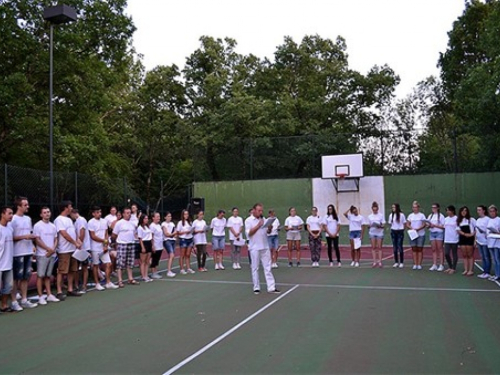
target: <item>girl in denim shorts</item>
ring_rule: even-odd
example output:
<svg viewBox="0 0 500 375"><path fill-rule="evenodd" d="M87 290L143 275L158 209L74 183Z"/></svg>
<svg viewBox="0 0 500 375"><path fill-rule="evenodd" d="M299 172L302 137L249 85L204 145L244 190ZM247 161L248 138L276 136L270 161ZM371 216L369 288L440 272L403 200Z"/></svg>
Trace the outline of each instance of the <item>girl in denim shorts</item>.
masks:
<svg viewBox="0 0 500 375"><path fill-rule="evenodd" d="M378 267L381 268L383 267L382 262L382 244L384 235L384 231L385 221L384 217L379 211L379 206L377 202L372 202L372 213L368 216L369 230L369 235L372 248L372 252L373 260L372 268Z"/></svg>
<svg viewBox="0 0 500 375"><path fill-rule="evenodd" d="M364 234L364 225L365 221L364 217L359 214L358 210L355 206L351 206L343 215L349 220L349 236L351 248L351 256L352 260L351 265L353 267L359 267L361 246L355 246L356 239L362 239Z"/></svg>

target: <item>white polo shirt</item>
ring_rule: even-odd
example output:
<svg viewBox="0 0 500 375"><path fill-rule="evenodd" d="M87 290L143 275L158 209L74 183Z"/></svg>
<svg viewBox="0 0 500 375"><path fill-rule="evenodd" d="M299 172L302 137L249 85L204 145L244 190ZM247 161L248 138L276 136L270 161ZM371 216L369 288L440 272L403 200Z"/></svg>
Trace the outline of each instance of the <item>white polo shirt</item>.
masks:
<svg viewBox="0 0 500 375"><path fill-rule="evenodd" d="M31 234L32 229L33 230L31 218L26 215L21 216L14 214L12 220L10 224L13 231L13 237L22 236ZM24 240L14 241L14 257L29 255L33 254L33 240L29 239L22 239Z"/></svg>
<svg viewBox="0 0 500 375"><path fill-rule="evenodd" d="M252 215L245 220L245 229L247 237L249 240L249 251L268 250L269 248L267 238L267 228L262 228L258 229L254 234L255 235L250 236L249 233L254 227L258 225L259 220ZM265 218L262 219L265 221Z"/></svg>

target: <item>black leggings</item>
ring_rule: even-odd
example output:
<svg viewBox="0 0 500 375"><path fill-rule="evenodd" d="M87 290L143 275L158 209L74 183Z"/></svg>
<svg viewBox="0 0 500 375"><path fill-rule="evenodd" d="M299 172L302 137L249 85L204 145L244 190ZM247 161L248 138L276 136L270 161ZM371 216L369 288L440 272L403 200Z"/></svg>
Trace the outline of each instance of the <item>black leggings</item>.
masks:
<svg viewBox="0 0 500 375"><path fill-rule="evenodd" d="M445 253L445 257L447 262L450 269L456 270L457 265L458 261L458 245L456 244L445 243L444 245ZM451 251L451 255L450 257L450 253Z"/></svg>
<svg viewBox="0 0 500 375"><path fill-rule="evenodd" d="M152 253L151 259L151 263L150 267L153 268L154 268L158 267L161 257L163 249L159 249L161 250L156 250L156 251Z"/></svg>
<svg viewBox="0 0 500 375"><path fill-rule="evenodd" d="M332 238L330 237L326 237L327 243L327 250L329 261L329 262L333 262L332 255L332 242L335 249L335 250L337 261L337 262L341 263L340 257L339 242L339 238L337 237Z"/></svg>
<svg viewBox="0 0 500 375"><path fill-rule="evenodd" d="M207 258L206 247L208 247L204 244L199 244L201 245L196 245L197 258L198 268L205 268L206 258Z"/></svg>

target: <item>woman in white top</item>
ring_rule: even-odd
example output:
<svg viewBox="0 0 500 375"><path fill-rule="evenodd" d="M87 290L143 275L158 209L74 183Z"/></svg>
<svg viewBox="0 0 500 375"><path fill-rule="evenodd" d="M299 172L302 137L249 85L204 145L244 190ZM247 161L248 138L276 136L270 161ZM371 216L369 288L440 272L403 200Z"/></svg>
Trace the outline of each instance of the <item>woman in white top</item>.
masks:
<svg viewBox="0 0 500 375"><path fill-rule="evenodd" d="M169 212L167 212L164 218L165 220L161 225L163 233L163 246L167 253L169 257L167 264L167 277L175 277L176 275L172 270L173 261L175 257L175 250L176 238L177 234L175 225L172 221L172 214Z"/></svg>
<svg viewBox="0 0 500 375"><path fill-rule="evenodd" d="M151 254L153 250L152 243L152 233L149 227L149 219L147 215L140 215L138 222L139 223L137 231L139 241L140 249L140 269L141 277L144 282L150 282L154 280L148 277L148 268L151 258Z"/></svg>
<svg viewBox="0 0 500 375"><path fill-rule="evenodd" d="M158 268L160 260L162 255L163 249L163 232L162 228L160 224L161 217L159 212L153 212L153 221L149 227L151 231L152 235L153 251L151 257L151 262L150 266L151 270L151 279L161 279L162 277L158 272Z"/></svg>
<svg viewBox="0 0 500 375"><path fill-rule="evenodd" d="M197 220L196 218L193 222L194 245L196 248L196 250L198 269L199 272L207 272L206 266L207 250L207 240L206 235L208 228L205 220L204 219L204 212L200 210L197 215Z"/></svg>
<svg viewBox="0 0 500 375"><path fill-rule="evenodd" d="M369 235L372 248L372 252L373 260L372 268L378 267L381 268L383 267L382 262L382 244L384 236L384 227L386 222L383 215L379 211L379 207L378 203L374 201L372 204L372 213L368 217L369 231Z"/></svg>
<svg viewBox="0 0 500 375"><path fill-rule="evenodd" d="M417 232L418 237L410 240L410 244L412 248L412 252L414 265L413 266L413 270L422 270L423 251L423 247L425 242L425 238L426 218L424 214L420 212L420 205L416 200L412 204L412 213L408 216L406 224L408 230L413 230Z"/></svg>
<svg viewBox="0 0 500 375"><path fill-rule="evenodd" d="M351 250L351 259L352 257L351 267L360 267L361 242L364 235L365 226L364 228L365 221L364 217L359 214L358 210L355 206L351 206L343 215L349 220L349 235ZM359 241L359 245L355 244Z"/></svg>
<svg viewBox="0 0 500 375"><path fill-rule="evenodd" d="M404 252L403 248L404 234L404 230L406 222L406 216L401 212L400 203L394 203L391 207L391 213L388 218L388 223L391 229L391 238L393 246L394 263L393 268L404 268Z"/></svg>
<svg viewBox="0 0 500 375"><path fill-rule="evenodd" d="M448 274L453 274L456 272L456 268L458 261L458 249L459 235L457 229L457 222L456 211L455 206L451 205L446 208L447 216L444 223L444 242L445 258L447 262L449 268L444 272Z"/></svg>
<svg viewBox="0 0 500 375"><path fill-rule="evenodd" d="M489 222L489 218L487 215L488 210L486 206L481 205L477 207L478 220L477 218L476 223L476 242L481 255L483 272L477 278L486 279L491 278L491 265L492 265L490 252L488 248L487 235L487 230Z"/></svg>
<svg viewBox="0 0 500 375"><path fill-rule="evenodd" d="M440 206L437 202L431 205L432 213L428 216L427 220L427 224L429 228L430 241L432 252L433 260L433 264L429 270L432 271L438 271L440 272L444 270L444 255L443 251L444 237L444 223L445 219L444 215L440 211Z"/></svg>
<svg viewBox="0 0 500 375"><path fill-rule="evenodd" d="M239 215L239 211L237 207L233 207L232 211L232 215L227 221L227 227L229 230L229 237L231 244L231 257L233 265L232 264L233 269L237 270L241 269L241 250L244 243L243 232L244 228L244 224L243 220Z"/></svg>
<svg viewBox="0 0 500 375"><path fill-rule="evenodd" d="M296 215L296 210L293 206L289 210L289 215L285 221L285 226L287 243L288 251L288 257L289 267L293 267L292 258L292 253L293 247L295 247L297 260L297 267L300 267L301 253L300 246L301 238L301 234L300 232L303 228L304 221L300 217Z"/></svg>
<svg viewBox="0 0 500 375"><path fill-rule="evenodd" d="M473 270L474 266L474 246L475 242L476 220L470 216L470 212L467 206L460 207L460 209L457 221L459 237L459 245L461 249L464 261L464 271L461 275L468 276L473 276L474 274Z"/></svg>
<svg viewBox="0 0 500 375"><path fill-rule="evenodd" d="M193 246L193 231L192 222L188 210L183 210L181 213L181 219L177 225L176 231L179 238L180 254L180 274L184 275L188 273L192 274L196 273L191 269L190 263L190 259Z"/></svg>
<svg viewBox="0 0 500 375"><path fill-rule="evenodd" d="M214 256L215 270L224 270L225 268L223 264L223 251L225 247L225 229L227 222L225 218L225 211L221 209L217 212L217 216L211 220L210 228L212 229L212 248L214 252Z"/></svg>
<svg viewBox="0 0 500 375"><path fill-rule="evenodd" d="M311 215L306 219L306 227L309 234L309 243L310 251L311 255L312 267L319 267L319 263L321 254L321 241L322 225L321 227L322 220L318 213L317 207L312 207L311 211Z"/></svg>
<svg viewBox="0 0 500 375"><path fill-rule="evenodd" d="M329 260L329 264L331 268L333 266L332 245L335 250L337 262L338 267L341 267L340 251L339 246L339 233L341 228L337 212L336 213L335 205L331 204L327 206L327 214L323 220L323 230L326 235L327 245L327 249Z"/></svg>
<svg viewBox="0 0 500 375"><path fill-rule="evenodd" d="M499 236L500 232L500 219L498 216L498 210L496 206L490 205L488 209L489 215L489 219L487 231L487 235L488 247L494 259L495 264L494 267L495 275L488 279L492 281L496 281L500 279L500 240Z"/></svg>
<svg viewBox="0 0 500 375"><path fill-rule="evenodd" d="M279 237L278 233L280 225L279 219L276 217L274 209L268 210L269 218L275 218L275 220L271 226L267 234L268 243L271 253L271 268L278 268L278 262L277 264L279 249Z"/></svg>

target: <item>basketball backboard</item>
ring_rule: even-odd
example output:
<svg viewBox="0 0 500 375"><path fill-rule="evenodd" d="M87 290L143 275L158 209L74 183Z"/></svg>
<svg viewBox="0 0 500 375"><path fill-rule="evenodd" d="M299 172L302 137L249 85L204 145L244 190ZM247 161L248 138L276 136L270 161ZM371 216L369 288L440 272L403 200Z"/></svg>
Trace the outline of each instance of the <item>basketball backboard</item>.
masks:
<svg viewBox="0 0 500 375"><path fill-rule="evenodd" d="M360 153L357 154L337 155L332 155L322 156L322 179L338 179L341 177L348 179L364 177L363 170L363 155Z"/></svg>

